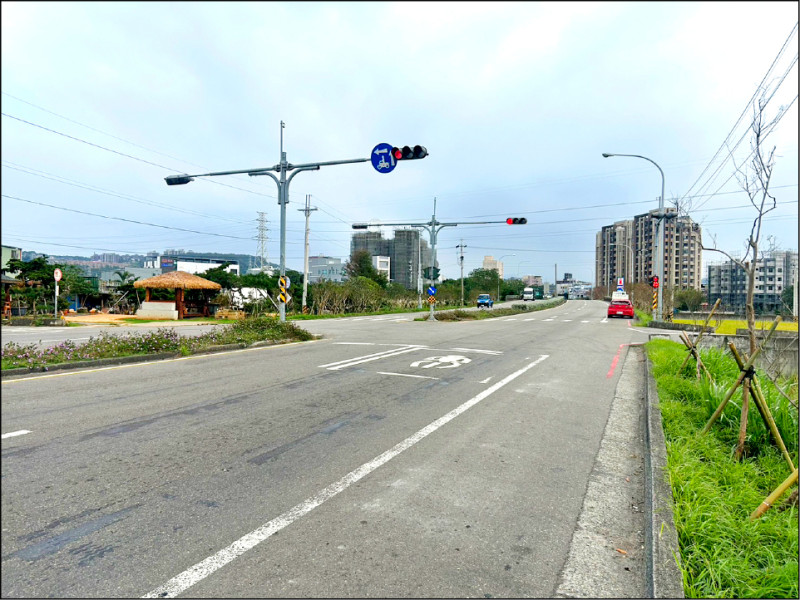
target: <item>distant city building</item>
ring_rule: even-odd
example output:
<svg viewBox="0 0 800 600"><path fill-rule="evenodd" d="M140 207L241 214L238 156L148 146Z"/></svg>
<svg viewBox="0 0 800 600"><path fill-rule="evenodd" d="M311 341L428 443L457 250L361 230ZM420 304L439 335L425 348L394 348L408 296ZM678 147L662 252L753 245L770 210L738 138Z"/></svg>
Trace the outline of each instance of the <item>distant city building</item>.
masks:
<svg viewBox="0 0 800 600"><path fill-rule="evenodd" d="M309 283L316 283L324 280L336 282L341 282L345 279L344 267L341 259L327 256L309 256L309 272L308 279Z"/></svg>
<svg viewBox="0 0 800 600"><path fill-rule="evenodd" d="M9 260L13 259L22 260L22 249L20 248L2 245L2 268L6 268ZM7 277L14 278L16 273L6 273L5 276Z"/></svg>
<svg viewBox="0 0 800 600"><path fill-rule="evenodd" d="M389 281L391 271L390 267L391 263L391 260L389 256L372 256L372 265L379 273L383 273L386 277Z"/></svg>
<svg viewBox="0 0 800 600"><path fill-rule="evenodd" d="M484 256L482 268L486 270L494 270L498 271L498 277L503 280L503 275L504 267L502 262L493 258L493 256Z"/></svg>
<svg viewBox="0 0 800 600"><path fill-rule="evenodd" d="M793 251L779 251L768 253L756 262L756 274L753 303L757 313L775 313L781 309L783 290L796 282L798 270L798 253ZM743 269L731 259L707 265L708 275L708 282L707 286L709 303L713 303L720 297L723 309L743 314L745 310L747 277Z"/></svg>
<svg viewBox="0 0 800 600"><path fill-rule="evenodd" d="M625 283L647 282L655 272L655 254L656 232L658 209L635 216L633 220L619 221L603 227L596 235L595 275L595 285L608 288L615 287L618 278L624 278ZM664 271L662 285L675 289L701 289L702 265L702 236L700 226L686 216L679 216L674 208L667 208L664 223Z"/></svg>
<svg viewBox="0 0 800 600"><path fill-rule="evenodd" d="M233 261L214 258L188 257L173 255L148 255L144 262L144 268L157 269L161 269L162 273L174 271L181 271L197 275L201 274L210 269L219 267L226 263L230 264L225 270L240 276L240 271L238 261Z"/></svg>
<svg viewBox="0 0 800 600"><path fill-rule="evenodd" d="M419 229L395 229L393 239L383 238L381 231L370 231L354 233L351 239L351 255L358 250L365 250L373 257L389 257L389 280L399 284L408 289L417 289L420 270L430 266L431 256L431 251L426 241L421 238Z"/></svg>

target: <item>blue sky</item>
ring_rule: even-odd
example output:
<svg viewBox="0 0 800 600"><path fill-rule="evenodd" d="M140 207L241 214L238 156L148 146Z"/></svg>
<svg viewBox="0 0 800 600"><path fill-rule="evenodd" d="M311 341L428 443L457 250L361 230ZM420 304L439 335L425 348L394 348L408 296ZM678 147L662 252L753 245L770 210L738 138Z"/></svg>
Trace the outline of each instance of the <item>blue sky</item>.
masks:
<svg viewBox="0 0 800 600"><path fill-rule="evenodd" d="M765 143L777 156L771 185L779 207L767 217L764 233L784 249L797 250L797 6L795 2L589 3L309 3L165 2L85 3L2 2L2 243L49 254L140 253L168 248L257 254L257 212L267 213L268 261L279 262L280 215L275 184L268 177L228 176L168 188L165 175L269 167L280 161L281 123L287 160L296 164L367 157L377 143L426 145L427 159L400 163L391 174L377 173L369 163L325 167L293 178L287 210L287 267L302 271L305 196L312 195L310 254L348 258L352 222L424 222L430 220L435 196L439 222L468 222L526 216L528 226L468 225L442 229L437 246L444 277L459 277L456 245L465 244L464 272L480 267L485 255L503 258L506 276L537 274L552 282L555 268L593 282L595 233L603 226L657 208L662 183L657 168L642 159L601 157L602 152L643 155L657 162L665 173L667 205L678 199L703 227L704 241L732 253L741 252L755 213L735 176L750 154L750 101L761 83L771 96L766 111L769 120L781 116ZM705 252L705 261L721 260L720 254Z"/></svg>

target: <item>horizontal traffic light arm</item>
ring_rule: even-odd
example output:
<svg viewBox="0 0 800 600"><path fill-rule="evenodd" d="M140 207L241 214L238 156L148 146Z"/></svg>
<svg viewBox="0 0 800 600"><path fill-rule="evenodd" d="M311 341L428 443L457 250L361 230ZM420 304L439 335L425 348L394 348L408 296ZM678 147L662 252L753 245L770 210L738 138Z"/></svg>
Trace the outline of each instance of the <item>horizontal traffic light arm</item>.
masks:
<svg viewBox="0 0 800 600"><path fill-rule="evenodd" d="M420 223L401 222L397 223L382 222L378 223L357 223L352 225L352 229L366 229L369 227L394 226L405 226L426 228L431 226L432 222ZM508 224L508 220L501 221L485 221L477 222L473 221L467 222L454 222L444 223L436 221L433 225L438 227L464 225L487 224ZM516 223L519 224L527 224L527 219L523 219L524 223Z"/></svg>
<svg viewBox="0 0 800 600"><path fill-rule="evenodd" d="M247 174L253 176L264 174L270 171L281 172L281 165L278 164L271 167L206 173L189 175L185 174L166 176L165 180L168 185L180 185L188 183L196 177L202 177L243 174ZM296 169L305 169L309 170L325 166L344 164L350 164L370 161L369 157L344 160L302 164L295 164L287 163L286 167L286 171L290 171Z"/></svg>

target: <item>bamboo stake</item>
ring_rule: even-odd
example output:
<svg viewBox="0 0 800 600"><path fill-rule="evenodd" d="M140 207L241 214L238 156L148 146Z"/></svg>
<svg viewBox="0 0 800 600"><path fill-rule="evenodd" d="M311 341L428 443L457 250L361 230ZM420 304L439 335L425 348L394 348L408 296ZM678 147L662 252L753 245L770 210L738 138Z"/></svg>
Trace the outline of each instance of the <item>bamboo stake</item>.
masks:
<svg viewBox="0 0 800 600"><path fill-rule="evenodd" d="M749 519L752 521L762 516L783 493L791 486L798 481L798 471L796 468L789 477L774 491L770 494L754 512L750 515Z"/></svg>
<svg viewBox="0 0 800 600"><path fill-rule="evenodd" d="M696 348L694 347L687 334L683 331L681 331L679 336L690 352L688 353L684 365L690 356L694 356L697 364L697 378L700 379L700 369L701 366L709 380L713 379L710 373L703 363ZM679 371L679 373L683 369L683 365Z"/></svg>
<svg viewBox="0 0 800 600"><path fill-rule="evenodd" d="M752 378L751 394L755 402L761 416L771 433L773 438L781 451L791 470L795 469L793 462L783 441L760 386L759 380L754 374ZM741 370L742 367L742 359L735 347L732 343L729 343L733 355Z"/></svg>
<svg viewBox="0 0 800 600"><path fill-rule="evenodd" d="M737 349L735 345L731 342L729 342L729 348L736 361L739 368L742 369L744 365L744 362ZM768 420L765 414L759 401L756 400L755 404L765 424L768 424Z"/></svg>
<svg viewBox="0 0 800 600"><path fill-rule="evenodd" d="M710 429L713 424L720 416L731 397L748 373L758 355L764 347L774 332L778 324L781 320L781 316L776 316L767 335L762 344L757 348L753 354L748 360L742 369L739 376L722 401L701 432L702 434L706 434Z"/></svg>
<svg viewBox="0 0 800 600"><path fill-rule="evenodd" d="M714 313L718 307L721 301L721 298L718 298L708 316L698 336L692 345L694 347L696 347L703 335ZM684 361L679 370L679 372L683 370L689 359L688 354Z"/></svg>
<svg viewBox="0 0 800 600"><path fill-rule="evenodd" d="M743 389L740 426L738 441L735 453L735 460L740 461L744 450L744 445L746 437L747 422L748 418L750 394L750 378L744 378L742 389Z"/></svg>
<svg viewBox="0 0 800 600"><path fill-rule="evenodd" d="M780 434L760 385L758 379L754 377L751 391L755 391L754 397L758 403L762 404L762 409L766 416L766 422L774 438L789 466L791 471L795 469L793 462Z"/></svg>

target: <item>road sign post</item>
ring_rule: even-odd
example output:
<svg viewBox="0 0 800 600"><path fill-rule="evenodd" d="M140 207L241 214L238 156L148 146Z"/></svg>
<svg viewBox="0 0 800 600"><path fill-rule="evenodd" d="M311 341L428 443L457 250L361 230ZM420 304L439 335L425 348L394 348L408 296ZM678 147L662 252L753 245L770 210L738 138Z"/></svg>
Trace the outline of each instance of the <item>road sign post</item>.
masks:
<svg viewBox="0 0 800 600"><path fill-rule="evenodd" d="M54 317L58 319L58 306L59 286L58 282L62 279L62 272L58 267L54 271L55 287L54 310Z"/></svg>

